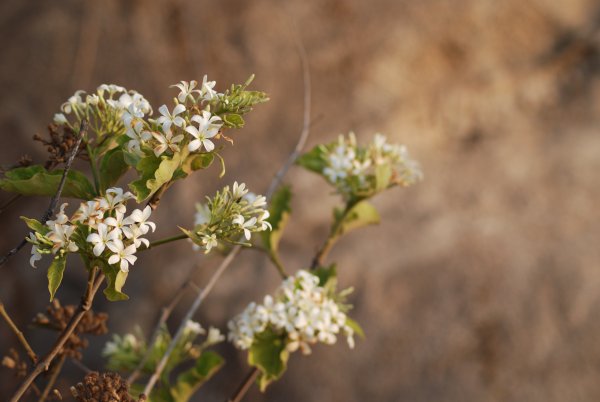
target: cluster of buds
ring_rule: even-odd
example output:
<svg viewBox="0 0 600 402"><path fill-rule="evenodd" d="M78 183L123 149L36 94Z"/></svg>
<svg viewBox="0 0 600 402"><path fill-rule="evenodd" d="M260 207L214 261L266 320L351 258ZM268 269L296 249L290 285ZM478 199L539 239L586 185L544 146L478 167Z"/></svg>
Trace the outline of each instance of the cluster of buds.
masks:
<svg viewBox="0 0 600 402"><path fill-rule="evenodd" d="M65 125L73 129L76 125L69 121L68 116L73 116L77 123L86 118L89 122L91 127L99 136L109 133L122 134L124 128L135 118L141 118L152 113L152 109L148 101L139 93L114 84L101 84L94 94L87 94L82 90L76 91L61 107L62 112L54 115L54 124Z"/></svg>
<svg viewBox="0 0 600 402"><path fill-rule="evenodd" d="M152 345L147 345L141 334L127 334L123 336L113 335L113 340L106 343L102 353L108 360L108 367L115 370L123 370L127 371L136 367L146 354L150 354L151 358L147 363L148 367L151 367L158 362L151 360L160 358L172 339L167 329L163 326ZM211 326L207 332L198 322L190 320L186 322L181 338L174 350L173 356L177 356L179 360L190 358L197 358L204 349L219 343L226 339L217 328ZM206 337L201 343L197 343L197 338L202 335ZM152 348L149 352L148 347Z"/></svg>
<svg viewBox="0 0 600 402"><path fill-rule="evenodd" d="M240 239L245 239L244 245L248 245L252 233L273 229L268 221L269 213L264 207L266 203L266 197L248 192L244 183L239 184L235 181L232 187L226 186L222 190L217 192L213 198L207 197L207 204L200 203L196 204L195 226L193 231L185 231L198 248L202 248L206 254L221 241L232 244L240 244Z"/></svg>
<svg viewBox="0 0 600 402"><path fill-rule="evenodd" d="M148 220L151 214L151 209L148 205L144 210L136 209L126 217L126 205L127 201L134 198L133 194L126 192L119 188L109 188L105 196L81 203L76 212L69 218L64 211L67 204L63 204L54 220L49 220L40 229L29 235L29 242L33 244L30 262L35 268L35 262L41 259L43 254L64 254L70 252L76 252L82 249L91 257L97 257L103 259L112 265L118 264L121 271L128 272L130 264L134 264L137 258L135 254L138 248L143 244L149 247L149 241L141 236L156 229L156 225Z"/></svg>
<svg viewBox="0 0 600 402"><path fill-rule="evenodd" d="M169 155L179 152L186 147L189 152L212 152L215 148L214 139L219 138L223 122L220 117L211 113L209 107L202 110L205 103L217 98L219 94L213 89L216 81L208 81L205 74L202 84L197 90L198 83L194 81L183 81L172 86L178 88L180 92L175 100L175 105L171 111L167 105L163 105L158 108L160 115L157 119L143 120L143 116L124 116L124 122L129 140L127 147L130 152L142 156L145 150L154 153L156 157L164 154Z"/></svg>
<svg viewBox="0 0 600 402"><path fill-rule="evenodd" d="M247 349L251 347L257 338L266 331L270 331L281 336L286 345L286 349L291 352L301 349L304 354L309 354L311 350L310 345L319 342L331 345L337 341L337 336L341 333L346 335L349 346L354 347L354 331L347 323L347 317L340 305L330 296L325 288L319 285L319 278L305 270L299 270L295 276L285 279L274 295L265 296L262 304L250 303L242 313L228 323L229 331L228 339L239 349Z"/></svg>
<svg viewBox="0 0 600 402"><path fill-rule="evenodd" d="M323 175L346 199L370 197L383 190L394 185L409 186L422 179L423 175L417 162L410 158L405 146L388 143L385 136L376 133L372 142L366 147L358 146L355 135L351 133L346 137L340 135L337 141L327 145L322 145L300 158L299 163L307 168Z"/></svg>

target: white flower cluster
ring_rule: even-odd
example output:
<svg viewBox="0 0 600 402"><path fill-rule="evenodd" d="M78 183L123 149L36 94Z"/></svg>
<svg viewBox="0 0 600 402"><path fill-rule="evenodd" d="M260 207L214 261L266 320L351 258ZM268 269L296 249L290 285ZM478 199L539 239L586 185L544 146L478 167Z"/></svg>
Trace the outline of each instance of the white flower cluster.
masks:
<svg viewBox="0 0 600 402"><path fill-rule="evenodd" d="M103 349L102 354L103 356L108 357L112 356L118 353L121 353L125 351L135 351L140 349L144 344L138 340L134 334L130 333L120 337L117 333L113 335L113 340L106 343Z"/></svg>
<svg viewBox="0 0 600 402"><path fill-rule="evenodd" d="M310 345L319 342L327 344L334 344L340 332L346 335L349 346L354 347L353 330L347 323L346 315L335 301L328 296L325 288L319 286L319 278L305 270L299 270L295 276L285 279L273 297L269 295L265 296L262 304L250 303L242 313L228 323L229 331L228 339L238 348L243 349L251 348L256 336L267 330L271 330L285 338L287 351L292 352L300 348L305 355L311 352Z"/></svg>
<svg viewBox="0 0 600 402"><path fill-rule="evenodd" d="M270 212L263 208L266 204L266 198L261 195L257 195L248 192L244 183L239 184L235 181L231 189L227 185L212 198L207 197L208 202L204 204L200 203L196 204L195 226L194 231L196 238L192 238L196 246L204 249L206 254L214 247L218 245L218 241L222 240L231 243L237 243L238 239L243 235L246 241L250 241L252 233L268 230L272 230L271 224L267 221Z"/></svg>
<svg viewBox="0 0 600 402"><path fill-rule="evenodd" d="M207 81L206 74L201 85L197 90L198 83L194 81L187 82L183 81L172 86L179 88L180 92L176 99L177 103L171 111L167 105L163 105L158 108L160 115L156 120L151 120L152 124L146 123L139 115L124 121L127 136L131 139L127 145L128 150L142 156L142 147L149 147L157 157L165 153L177 153L186 145L189 152L211 152L215 149L214 138L217 137L223 125L221 118L206 110L199 110L203 103L216 98L218 94L214 91L215 81Z"/></svg>
<svg viewBox="0 0 600 402"><path fill-rule="evenodd" d="M112 341L108 341L103 348L102 355L108 358L108 366L114 369L127 371L135 367L148 351L148 346L152 349L150 356L161 356L171 340L171 336L164 326L152 345L147 345L138 327L136 328L137 336L131 333L121 336L117 334L113 335ZM173 355L186 358L197 358L200 353L204 349L219 343L225 340L225 338L218 329L211 326L207 332L199 323L189 320L186 323L181 337L176 347L176 351ZM207 335L201 344L194 344L199 335Z"/></svg>
<svg viewBox="0 0 600 402"><path fill-rule="evenodd" d="M214 345L219 343L225 340L225 336L221 333L219 329L211 326L207 332L199 323L188 319L183 330L182 339L186 340L190 343L199 335L206 335L206 340L202 343L202 347L206 347Z"/></svg>
<svg viewBox="0 0 600 402"><path fill-rule="evenodd" d="M392 180L393 184L408 186L422 179L423 175L417 162L411 159L405 146L387 143L386 137L380 134L376 134L371 144L366 148L358 147L355 134L351 133L346 138L340 134L338 141L326 147L324 157L325 165L322 172L329 182L335 185L342 194L362 194L372 192L375 185L375 173L378 166L387 165L391 166Z"/></svg>
<svg viewBox="0 0 600 402"><path fill-rule="evenodd" d="M63 113L56 113L53 121L57 124L63 124L70 125L66 115L73 115L79 120L85 118L89 119L93 117L107 125L115 124L121 121L127 126L135 118L143 118L144 116L152 113L152 109L148 101L139 93L114 84L102 84L97 89L95 94L86 94L84 90L79 90L64 103L60 106Z"/></svg>
<svg viewBox="0 0 600 402"><path fill-rule="evenodd" d="M46 233L31 233L29 239L33 244L30 264L35 267L35 261L40 260L43 253L73 252L78 251L80 247L90 247L93 255L97 257L104 256L109 264L119 264L120 269L124 272L128 272L129 264L133 265L137 258L135 254L141 244L148 246L150 242L142 236L156 229L156 225L148 220L151 214L151 209L148 205L144 210L136 209L126 217L126 201L136 198L129 192L124 192L119 188L111 188L106 191L107 195L82 203L70 219L64 212L67 203L62 205L55 219L46 222L46 227L50 230ZM73 239L75 238L80 240L79 247Z"/></svg>

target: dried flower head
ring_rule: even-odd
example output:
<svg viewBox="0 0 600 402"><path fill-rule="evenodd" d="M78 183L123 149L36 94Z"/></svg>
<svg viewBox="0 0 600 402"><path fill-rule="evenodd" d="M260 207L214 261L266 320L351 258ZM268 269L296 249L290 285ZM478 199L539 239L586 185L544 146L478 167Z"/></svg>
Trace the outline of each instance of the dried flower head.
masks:
<svg viewBox="0 0 600 402"><path fill-rule="evenodd" d="M93 372L86 375L83 381L71 388L71 392L76 401L81 402L139 402L146 401L146 397L142 395L137 399L130 396L129 391L129 386L125 380L115 373L103 373Z"/></svg>

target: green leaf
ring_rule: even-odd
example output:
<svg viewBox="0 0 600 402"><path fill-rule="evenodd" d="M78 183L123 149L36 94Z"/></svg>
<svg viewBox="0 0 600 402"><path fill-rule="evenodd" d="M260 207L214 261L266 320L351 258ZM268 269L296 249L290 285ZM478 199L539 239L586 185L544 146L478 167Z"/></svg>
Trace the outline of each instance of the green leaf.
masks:
<svg viewBox="0 0 600 402"><path fill-rule="evenodd" d="M387 164L381 164L376 166L375 171L375 188L376 192L382 191L388 188L390 184L392 177L392 165L385 163Z"/></svg>
<svg viewBox="0 0 600 402"><path fill-rule="evenodd" d="M375 207L367 201L360 201L352 207L350 209L347 213L343 214L338 210L335 212L336 216L335 218L337 227L336 236L340 236L352 230L366 226L380 223L380 217Z"/></svg>
<svg viewBox="0 0 600 402"><path fill-rule="evenodd" d="M241 115L233 113L229 113L231 114L227 114L223 115L223 120L225 127L232 128L242 128L245 124L244 120Z"/></svg>
<svg viewBox="0 0 600 402"><path fill-rule="evenodd" d="M141 161L142 157L132 152L127 152L123 150L123 158L126 163L130 166L135 168L138 164Z"/></svg>
<svg viewBox="0 0 600 402"><path fill-rule="evenodd" d="M100 190L103 194L105 190L115 185L118 181L127 171L129 167L124 158L124 151L120 148L114 148L106 153L103 157L100 164L99 170Z"/></svg>
<svg viewBox="0 0 600 402"><path fill-rule="evenodd" d="M177 378L175 385L171 388L170 392L176 402L187 402L195 392L219 370L224 365L224 360L221 356L214 352L208 351L204 351L196 361L195 366L188 370L180 374Z"/></svg>
<svg viewBox="0 0 600 402"><path fill-rule="evenodd" d="M264 391L271 382L280 378L286 370L289 353L286 349L286 345L283 337L275 333L268 328L262 333L255 336L255 340L248 352L248 363L253 366L257 367L260 371L260 375L258 380L261 391Z"/></svg>
<svg viewBox="0 0 600 402"><path fill-rule="evenodd" d="M188 156L186 147L183 152L174 154L171 160L167 157L159 158L153 154L147 155L136 165L136 170L141 174L140 178L129 185L131 189L136 195L137 202L140 202L150 197L164 185L168 183L172 180L175 173L180 167L183 160Z"/></svg>
<svg viewBox="0 0 600 402"><path fill-rule="evenodd" d="M51 230L44 224L43 224L37 220L32 218L29 218L22 216L19 218L22 219L30 229L36 232L40 233L44 235L48 233Z"/></svg>
<svg viewBox="0 0 600 402"><path fill-rule="evenodd" d="M19 193L25 195L32 195L53 196L57 190L63 174L63 170L59 169L48 172L45 168L39 165L13 169L5 173L5 177L0 180L0 188L6 191ZM81 172L72 169L68 172L62 194L63 197L72 197L86 200L94 198L95 194L94 188L85 175Z"/></svg>
<svg viewBox="0 0 600 402"><path fill-rule="evenodd" d="M188 156L185 162L182 167L185 172L189 174L194 171L208 168L212 163L214 159L214 153L201 153L199 154L195 154Z"/></svg>
<svg viewBox="0 0 600 402"><path fill-rule="evenodd" d="M266 250L273 255L277 255L278 245L291 212L290 204L292 195L290 186L286 185L280 187L274 194L271 201L269 209L270 217L269 215L268 222L272 225L272 230L262 232L263 243Z"/></svg>
<svg viewBox="0 0 600 402"><path fill-rule="evenodd" d="M296 164L308 170L316 173L321 174L326 165L325 157L324 156L326 152L326 148L322 145L318 145L308 152L299 157L296 161Z"/></svg>
<svg viewBox="0 0 600 402"><path fill-rule="evenodd" d="M96 261L98 266L100 266L106 277L107 285L103 292L109 301L117 301L128 300L129 298L127 295L121 292L122 288L124 285L128 274L120 270L120 268L103 262L104 261Z"/></svg>
<svg viewBox="0 0 600 402"><path fill-rule="evenodd" d="M112 133L107 137L103 136L103 138L98 145L92 145L92 148L96 157L104 154L108 152L113 149L122 147L123 145L127 143L130 139L127 135L123 134L119 135L115 135Z"/></svg>
<svg viewBox="0 0 600 402"><path fill-rule="evenodd" d="M47 276L48 278L48 287L50 294L50 301L52 301L56 292L62 281L65 268L66 268L66 254L62 255L57 255L53 260L48 270Z"/></svg>
<svg viewBox="0 0 600 402"><path fill-rule="evenodd" d="M359 337L363 339L365 338L365 334L362 328L357 322L352 319L348 317L347 316L345 324L349 327L353 329L353 330Z"/></svg>
<svg viewBox="0 0 600 402"><path fill-rule="evenodd" d="M319 278L319 286L324 288L333 285L335 291L335 287L337 280L337 271L336 266L337 265L333 264L328 267L319 267L312 272L315 275Z"/></svg>

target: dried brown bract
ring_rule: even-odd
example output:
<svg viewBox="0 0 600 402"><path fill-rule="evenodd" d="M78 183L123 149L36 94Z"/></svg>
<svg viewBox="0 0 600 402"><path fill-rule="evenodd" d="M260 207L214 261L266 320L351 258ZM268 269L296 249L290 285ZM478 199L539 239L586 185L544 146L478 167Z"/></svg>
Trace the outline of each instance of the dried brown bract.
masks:
<svg viewBox="0 0 600 402"><path fill-rule="evenodd" d="M77 359L81 359L81 350L88 346L88 341L82 336L83 334L94 335L99 335L106 334L108 331L106 324L108 317L107 313L99 313L89 310L85 314L63 348L61 354ZM58 331L63 331L67 326L77 309L74 305L61 306L59 300L55 298L51 305L47 307L47 315L40 313L33 321L34 325L41 327Z"/></svg>
<svg viewBox="0 0 600 402"><path fill-rule="evenodd" d="M16 377L18 378L22 378L26 375L28 370L28 366L26 362L21 359L18 353L15 349L11 348L8 354L2 358L2 366L6 367L11 370L13 370Z"/></svg>
<svg viewBox="0 0 600 402"><path fill-rule="evenodd" d="M36 133L33 137L34 141L41 142L46 148L49 155L44 167L50 169L66 162L77 142L78 138L78 134L71 128L65 125L50 124L47 128L48 130L48 135L46 139ZM90 160L84 147L81 146L77 156L85 160Z"/></svg>

